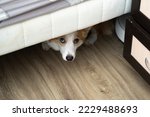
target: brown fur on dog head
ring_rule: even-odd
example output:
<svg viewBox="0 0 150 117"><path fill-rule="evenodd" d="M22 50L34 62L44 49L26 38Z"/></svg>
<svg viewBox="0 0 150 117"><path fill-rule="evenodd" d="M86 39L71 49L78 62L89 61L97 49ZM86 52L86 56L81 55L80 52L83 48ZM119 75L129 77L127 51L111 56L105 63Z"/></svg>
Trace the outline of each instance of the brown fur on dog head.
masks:
<svg viewBox="0 0 150 117"><path fill-rule="evenodd" d="M88 35L88 34L91 29L91 27L77 31L77 37L80 39L85 40Z"/></svg>

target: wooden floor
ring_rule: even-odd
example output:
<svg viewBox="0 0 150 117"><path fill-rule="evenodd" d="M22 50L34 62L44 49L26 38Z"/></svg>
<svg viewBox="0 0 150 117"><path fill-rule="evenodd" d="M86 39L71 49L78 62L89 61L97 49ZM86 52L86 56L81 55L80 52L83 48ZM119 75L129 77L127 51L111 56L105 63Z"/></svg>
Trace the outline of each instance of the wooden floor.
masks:
<svg viewBox="0 0 150 117"><path fill-rule="evenodd" d="M123 44L118 40L116 36L113 35L109 36L100 36L98 40L94 46L82 46L77 52L77 56L75 61L71 63L66 62L62 60L60 53L52 50L46 52L41 49L41 45L38 45L31 47L0 57L0 99L69 99L131 99L150 99L150 87L139 75L126 61L122 56Z"/></svg>

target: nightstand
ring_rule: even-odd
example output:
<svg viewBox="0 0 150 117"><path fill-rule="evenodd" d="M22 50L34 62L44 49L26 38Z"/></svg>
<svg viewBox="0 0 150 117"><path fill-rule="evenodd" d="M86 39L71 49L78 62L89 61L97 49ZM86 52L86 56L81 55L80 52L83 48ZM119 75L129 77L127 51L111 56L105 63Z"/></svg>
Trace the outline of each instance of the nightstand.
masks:
<svg viewBox="0 0 150 117"><path fill-rule="evenodd" d="M124 48L124 56L125 58L146 81L150 84L150 10L149 6L150 4L150 0L133 0L132 7L132 13L131 17L127 20L126 27L125 41Z"/></svg>

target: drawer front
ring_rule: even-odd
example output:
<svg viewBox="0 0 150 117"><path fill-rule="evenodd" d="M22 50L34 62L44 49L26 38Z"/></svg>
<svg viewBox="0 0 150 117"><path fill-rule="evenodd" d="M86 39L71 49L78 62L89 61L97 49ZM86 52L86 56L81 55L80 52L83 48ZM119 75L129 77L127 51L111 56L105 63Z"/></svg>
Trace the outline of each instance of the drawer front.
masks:
<svg viewBox="0 0 150 117"><path fill-rule="evenodd" d="M141 0L140 8L140 12L142 12L146 17L150 19L150 6L149 8L150 4L150 0Z"/></svg>
<svg viewBox="0 0 150 117"><path fill-rule="evenodd" d="M124 46L124 50L123 54L125 58L142 77L150 84L150 33L149 33L144 29L132 18L131 18L127 20L126 26L125 41Z"/></svg>
<svg viewBox="0 0 150 117"><path fill-rule="evenodd" d="M134 36L133 35L131 49L131 54L139 63L150 75L150 52L138 39Z"/></svg>
<svg viewBox="0 0 150 117"><path fill-rule="evenodd" d="M149 8L150 4L150 0L132 0L132 8L131 12L134 19L136 21L147 31L150 33L150 6Z"/></svg>

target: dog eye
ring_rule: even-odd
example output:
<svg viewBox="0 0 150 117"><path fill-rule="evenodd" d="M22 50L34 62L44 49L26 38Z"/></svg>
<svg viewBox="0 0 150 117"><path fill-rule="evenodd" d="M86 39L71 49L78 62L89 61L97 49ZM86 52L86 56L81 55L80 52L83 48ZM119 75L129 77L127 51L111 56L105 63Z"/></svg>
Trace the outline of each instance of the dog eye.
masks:
<svg viewBox="0 0 150 117"><path fill-rule="evenodd" d="M61 43L65 43L66 42L64 38L60 38L59 40Z"/></svg>
<svg viewBox="0 0 150 117"><path fill-rule="evenodd" d="M77 37L76 39L74 39L73 43L76 44L80 41L79 40Z"/></svg>

